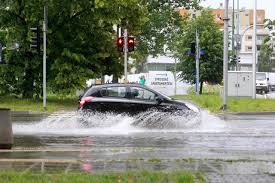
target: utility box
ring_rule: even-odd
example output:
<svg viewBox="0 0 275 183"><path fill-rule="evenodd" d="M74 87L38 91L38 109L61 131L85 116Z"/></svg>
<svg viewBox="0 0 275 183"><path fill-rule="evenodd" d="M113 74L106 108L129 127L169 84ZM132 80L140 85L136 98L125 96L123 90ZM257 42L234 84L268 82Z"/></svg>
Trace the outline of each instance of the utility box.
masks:
<svg viewBox="0 0 275 183"><path fill-rule="evenodd" d="M237 97L252 97L253 94L252 89L253 79L252 72L250 71L228 71L228 96Z"/></svg>

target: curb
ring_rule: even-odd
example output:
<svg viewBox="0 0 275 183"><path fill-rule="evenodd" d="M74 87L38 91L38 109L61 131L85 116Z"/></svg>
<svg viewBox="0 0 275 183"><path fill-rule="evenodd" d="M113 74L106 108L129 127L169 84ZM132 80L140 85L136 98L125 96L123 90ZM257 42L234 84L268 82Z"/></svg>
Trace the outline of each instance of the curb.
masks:
<svg viewBox="0 0 275 183"><path fill-rule="evenodd" d="M51 114L46 112L41 112L25 111L11 111L11 118L12 122L25 121L39 121L49 116Z"/></svg>
<svg viewBox="0 0 275 183"><path fill-rule="evenodd" d="M275 115L275 112L224 112L226 113L222 113L220 114L227 115Z"/></svg>
<svg viewBox="0 0 275 183"><path fill-rule="evenodd" d="M275 112L222 112L224 113L219 113L216 115L225 115L240 116L255 116L255 115L259 116L263 116L270 115L268 116L272 115L271 116L275 115Z"/></svg>

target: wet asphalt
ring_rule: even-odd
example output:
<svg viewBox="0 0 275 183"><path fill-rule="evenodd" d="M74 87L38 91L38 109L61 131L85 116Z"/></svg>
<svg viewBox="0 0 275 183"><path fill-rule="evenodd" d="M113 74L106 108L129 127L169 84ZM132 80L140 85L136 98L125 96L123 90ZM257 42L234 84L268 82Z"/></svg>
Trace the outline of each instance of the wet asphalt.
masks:
<svg viewBox="0 0 275 183"><path fill-rule="evenodd" d="M158 170L165 171L182 170L199 171L203 172L208 182L274 182L275 178L275 115L235 115L228 116L224 119L202 112L200 117L201 121L178 128L147 129L131 126L133 118L125 116L109 116L102 118L93 118L99 122L114 121L107 126L86 128L78 124L74 112L69 113L55 114L45 120L37 122L17 122L13 124L14 136L14 148L10 151L0 151L0 169L18 169L53 172L60 171L87 171L96 172L136 170Z"/></svg>

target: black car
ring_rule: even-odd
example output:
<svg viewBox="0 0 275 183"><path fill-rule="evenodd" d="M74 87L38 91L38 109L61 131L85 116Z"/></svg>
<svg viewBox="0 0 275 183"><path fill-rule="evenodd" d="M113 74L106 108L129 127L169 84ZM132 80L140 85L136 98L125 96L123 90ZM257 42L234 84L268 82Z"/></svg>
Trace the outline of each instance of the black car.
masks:
<svg viewBox="0 0 275 183"><path fill-rule="evenodd" d="M190 108L186 106L186 104L182 102L176 101L168 97L145 86L137 84L108 84L104 85L97 85L93 86L87 90L81 99L79 105L79 110L83 111L100 112L129 113L127 114L133 115L150 110L155 110L163 112L174 112L181 111L190 110Z"/></svg>

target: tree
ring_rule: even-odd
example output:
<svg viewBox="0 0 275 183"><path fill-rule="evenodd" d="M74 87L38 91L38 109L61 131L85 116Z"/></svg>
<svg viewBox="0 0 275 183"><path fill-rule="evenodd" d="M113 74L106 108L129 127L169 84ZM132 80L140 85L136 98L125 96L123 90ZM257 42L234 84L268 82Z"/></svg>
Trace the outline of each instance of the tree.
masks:
<svg viewBox="0 0 275 183"><path fill-rule="evenodd" d="M64 94L73 93L75 90L85 86L85 81L90 78L99 77L103 74L109 74L120 75L123 68L123 61L116 49L115 42L116 34L113 29L113 24L118 24L128 28L131 32L136 33L140 31L142 26L147 20L147 12L146 1L142 0L116 0L112 1L104 0L60 0L58 1L48 0L49 18L47 42L48 47L47 52L48 56L47 63L47 75L48 87L51 91ZM17 50L10 51L5 54L6 66L1 68L0 73L1 78L0 85L5 94L11 92L10 87L15 94L27 97L40 96L42 91L42 56L30 49L30 35L29 28L38 25L42 27L44 0L2 0L0 6L0 30L7 30L6 40L8 44L18 43L21 47Z"/></svg>
<svg viewBox="0 0 275 183"><path fill-rule="evenodd" d="M275 35L274 31L270 36L266 37L261 47L260 53L258 59L259 57L259 62L258 69L259 67L259 72L271 72L271 68L274 67L275 67L275 63L274 62L271 58L272 54L274 50L273 36L275 36ZM266 19L265 22L265 28L267 28L270 30L274 30L275 24L275 20L273 21L269 19Z"/></svg>
<svg viewBox="0 0 275 183"><path fill-rule="evenodd" d="M195 83L195 56L187 53L190 51L192 43L195 43L195 38L196 28L199 34L200 44L200 49L205 51L201 56L200 61L200 95L202 92L203 82L207 82L215 84L217 83L221 83L223 74L223 34L220 30L219 25L214 21L214 17L210 10L203 10L198 18L188 20L186 25L183 25L182 31L178 38L177 47L178 47L177 56L180 61L178 69L182 72L180 76L182 80L186 80L192 83Z"/></svg>
<svg viewBox="0 0 275 183"><path fill-rule="evenodd" d="M152 0L147 1L148 13L148 20L142 28L140 34L136 35L138 44L137 49L131 56L136 59L135 65L139 72L143 72L143 66L146 61L147 57L150 55L156 56L160 54L164 55L168 52L174 51L173 44L175 36L179 33L180 27L182 20L182 18L178 12L177 8L187 8L185 9L194 8L199 8L199 4L200 0L158 0L160 1Z"/></svg>
<svg viewBox="0 0 275 183"><path fill-rule="evenodd" d="M258 65L259 72L271 72L271 68L275 65L274 64L272 61L271 56L273 52L273 50L274 44L273 46L271 42L270 44L270 39L269 37L265 39L263 45L262 43L261 48L259 56L259 67Z"/></svg>
<svg viewBox="0 0 275 183"><path fill-rule="evenodd" d="M0 76L1 77L0 86L3 93L13 92L16 94L21 94L26 97L32 96L32 95L39 87L39 72L41 63L38 60L38 55L29 49L29 36L28 31L31 24L36 25L37 23L34 19L30 17L30 13L34 17L38 17L37 13L31 13L31 10L36 9L39 11L39 2L31 0L26 1L26 3L29 3L29 8L24 10L24 1L16 0L2 0L0 6L0 30L5 30L6 32L5 41L6 43L5 47L10 51L6 51L4 57L6 65L1 67L1 71ZM15 43L21 47L18 49L11 49Z"/></svg>

